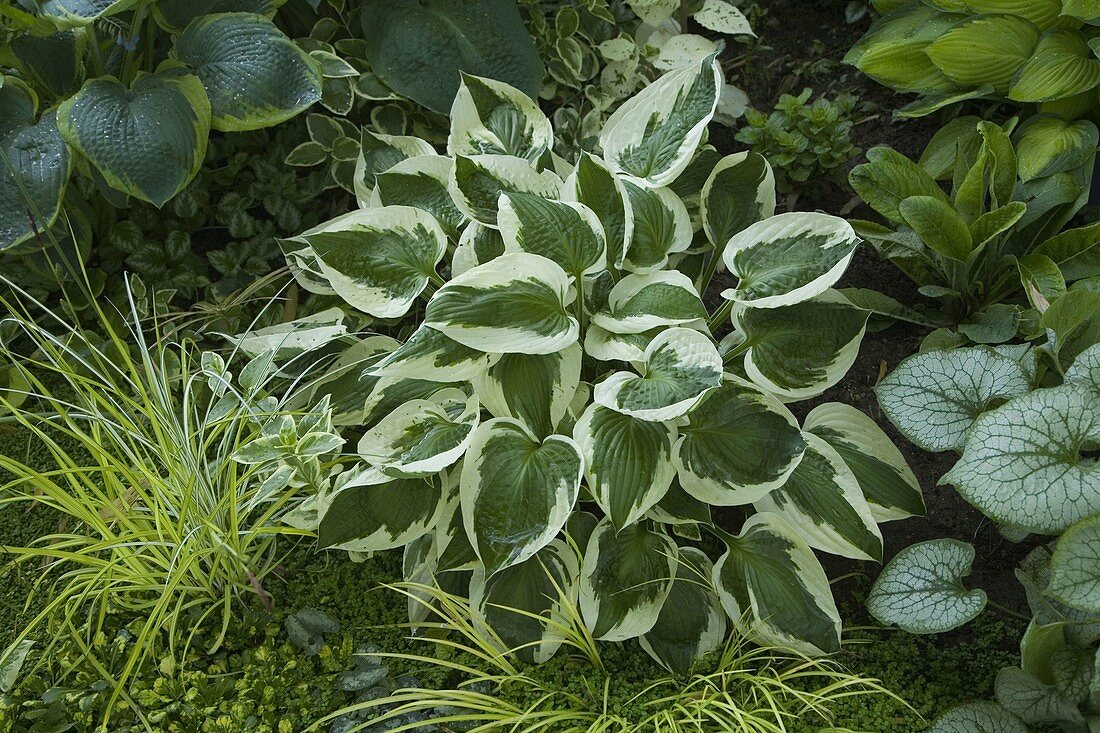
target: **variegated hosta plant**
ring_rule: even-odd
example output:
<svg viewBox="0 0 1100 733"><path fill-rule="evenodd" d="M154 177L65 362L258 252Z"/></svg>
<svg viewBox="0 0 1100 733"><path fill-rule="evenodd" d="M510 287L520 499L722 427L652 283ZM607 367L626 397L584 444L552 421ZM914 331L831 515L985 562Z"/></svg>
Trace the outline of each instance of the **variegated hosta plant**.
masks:
<svg viewBox="0 0 1100 733"><path fill-rule="evenodd" d="M815 396L839 381L855 359L868 315L832 290L859 242L846 221L819 213L774 215L773 177L765 159L745 152L720 159L701 143L723 83L712 58L663 76L614 113L601 137L602 157L586 154L574 168L551 156L552 126L528 97L504 84L466 76L454 106L446 155L417 139L380 137L380 150L366 161L372 185L363 207L283 243L290 265L308 291L339 295L349 307L378 319L416 318L418 326L404 342L379 334L358 340L311 389L314 400L330 394L341 425L360 430L359 464L343 472L297 513L295 521L317 529L322 546L366 553L404 546L407 578L468 591L481 618L530 659L545 660L560 646L565 603L575 601L595 638L610 640L638 639L650 654L677 671L718 646L730 621L760 640L825 653L840 646L840 620L815 549L854 558L879 559L883 547L878 523L923 511L920 489L898 451L867 416L841 403L817 406L800 426L783 402ZM705 294L720 269L730 273L715 313L708 312ZM717 559L683 542L703 531L717 539ZM730 534L712 514L712 507L739 507L720 516L745 522ZM286 329L299 344L309 340L299 323Z"/></svg>

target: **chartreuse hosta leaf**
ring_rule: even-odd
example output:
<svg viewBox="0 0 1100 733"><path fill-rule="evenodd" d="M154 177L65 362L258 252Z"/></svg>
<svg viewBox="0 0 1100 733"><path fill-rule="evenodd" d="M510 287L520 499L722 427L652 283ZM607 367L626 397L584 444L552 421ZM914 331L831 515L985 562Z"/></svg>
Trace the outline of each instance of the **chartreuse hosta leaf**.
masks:
<svg viewBox="0 0 1100 733"><path fill-rule="evenodd" d="M1000 354L988 347L979 347L925 352L907 358L876 387L877 396L884 413L906 438L925 450L934 451L960 450L966 441L967 433L977 417L1000 401L1028 392L1030 388L1029 380L1020 362Z"/></svg>
<svg viewBox="0 0 1100 733"><path fill-rule="evenodd" d="M49 228L57 218L71 167L69 148L58 133L56 113L48 112L35 122L37 100L33 91L17 78L0 76L0 152L4 153L0 167L0 251L20 243Z"/></svg>
<svg viewBox="0 0 1100 733"><path fill-rule="evenodd" d="M551 541L562 528L577 499L584 466L581 454L573 439L555 434L540 442L523 424L509 418L497 418L482 423L475 433L464 460L460 484L462 518L470 541L489 575L527 559Z"/></svg>
<svg viewBox="0 0 1100 733"><path fill-rule="evenodd" d="M622 268L625 255L633 234L633 214L623 181L609 170L606 162L586 152L581 154L576 166L564 184L561 198L584 204L595 213L603 227L606 246L608 264L617 268Z"/></svg>
<svg viewBox="0 0 1100 733"><path fill-rule="evenodd" d="M882 538L870 509L862 494L858 480L837 451L816 435L805 434L807 449L798 465L785 483L756 502L755 507L762 512L773 512L798 527L802 537L813 548L855 559L882 560Z"/></svg>
<svg viewBox="0 0 1100 733"><path fill-rule="evenodd" d="M1095 124L1088 120L1067 121L1053 114L1040 114L1030 118L1021 126L1016 143L1020 180L1026 182L1031 180L1072 170L1085 163L1090 151L1095 150L1100 143L1100 135Z"/></svg>
<svg viewBox="0 0 1100 733"><path fill-rule="evenodd" d="M482 568L474 568L470 584L470 600L479 617L493 629L508 650L517 649L519 658L529 663L541 663L552 657L564 640L563 630L569 623L565 604L575 604L575 583L579 573L578 557L563 540L554 540L525 561L503 569L488 578Z"/></svg>
<svg viewBox="0 0 1100 733"><path fill-rule="evenodd" d="M389 414L363 436L358 445L358 453L369 463L387 475L397 477L425 477L437 474L457 461L465 451L479 422L480 406L477 396L468 396L459 389L450 388L441 390L427 399L409 400Z"/></svg>
<svg viewBox="0 0 1100 733"><path fill-rule="evenodd" d="M424 323L429 327L440 331L450 338L471 348L494 353L550 354L564 349L579 340L579 324L566 308L576 296L564 271L554 262L538 255L517 253L504 255L467 271L441 287L428 303Z"/></svg>
<svg viewBox="0 0 1100 733"><path fill-rule="evenodd" d="M637 523L618 530L604 518L593 532L583 559L580 577L580 609L586 624L595 638L607 641L622 641L648 633L656 623L662 607L672 588L678 565L677 547L670 537L647 528L646 523Z"/></svg>
<svg viewBox="0 0 1100 733"><path fill-rule="evenodd" d="M941 633L965 624L977 616L984 609L987 599L984 590L967 590L960 580L970 573L975 553L972 545L951 539L940 539L915 544L903 549L886 566L875 583L867 600L868 611L880 622L898 627L910 633Z"/></svg>
<svg viewBox="0 0 1100 733"><path fill-rule="evenodd" d="M553 144L553 131L549 121L530 97L514 87L496 80L463 73L458 91L451 109L451 127L447 147L449 155L495 154L516 156L536 162Z"/></svg>
<svg viewBox="0 0 1100 733"><path fill-rule="evenodd" d="M608 295L607 310L593 314L592 323L610 332L621 334L639 334L661 327L675 326L704 327L708 314L697 291L690 278L676 270L661 270L646 274L629 274L616 283Z"/></svg>
<svg viewBox="0 0 1100 733"><path fill-rule="evenodd" d="M841 623L824 570L802 538L800 529L774 514L760 512L746 521L739 536L726 536L727 550L713 567L713 580L723 607L739 629L761 644L788 646L809 654L831 653L839 650Z"/></svg>
<svg viewBox="0 0 1100 733"><path fill-rule="evenodd" d="M838 452L855 477L876 521L883 522L924 514L925 507L919 483L899 450L877 424L858 409L842 403L827 403L817 406L807 414L803 422L803 430L822 439Z"/></svg>
<svg viewBox="0 0 1100 733"><path fill-rule="evenodd" d="M639 639L642 649L673 673L685 675L689 673L694 661L721 648L726 637L727 625L726 615L712 583L713 564L708 556L694 547L679 548L675 580L653 627Z"/></svg>
<svg viewBox="0 0 1100 733"><path fill-rule="evenodd" d="M288 38L268 18L250 13L220 13L196 18L176 39L171 56L189 66L201 80L209 98L213 128L223 131L251 130L275 125L297 115L320 99L322 80L320 64Z"/></svg>
<svg viewBox="0 0 1100 733"><path fill-rule="evenodd" d="M774 173L764 157L756 153L747 151L723 157L710 173L701 191L699 212L707 238L720 251L733 236L749 226L774 215L776 202Z"/></svg>
<svg viewBox="0 0 1100 733"><path fill-rule="evenodd" d="M737 287L721 293L725 298L754 307L771 308L797 303L821 294L838 281L850 262L859 240L851 226L843 219L823 214L792 212L771 217L750 226L733 237L722 253L726 266L739 280Z"/></svg>
<svg viewBox="0 0 1100 733"><path fill-rule="evenodd" d="M910 3L880 18L849 52L843 60L858 67L862 72L878 82L904 92L919 92L927 94L942 94L954 91L957 86L939 70L925 52L926 47L966 16L956 13L948 13L923 3Z"/></svg>
<svg viewBox="0 0 1100 733"><path fill-rule="evenodd" d="M1052 574L1048 592L1060 601L1076 608L1100 617L1100 513L1079 521L1069 528L1059 539L1051 560Z"/></svg>
<svg viewBox="0 0 1100 733"><path fill-rule="evenodd" d="M710 392L700 404L687 415L686 423L679 426L680 437L673 458L681 485L688 494L705 503L726 506L752 503L784 483L797 466L807 446L792 414L774 397L745 382L727 377L720 387Z"/></svg>
<svg viewBox="0 0 1100 733"><path fill-rule="evenodd" d="M465 346L449 338L440 331L422 325L408 340L393 351L370 370L372 375L408 378L444 382L468 381L480 375L500 358L500 354L488 354Z"/></svg>
<svg viewBox="0 0 1100 733"><path fill-rule="evenodd" d="M460 232L467 222L465 215L458 209L450 195L449 184L454 163L452 159L436 155L422 155L403 160L374 176L375 183L371 196L371 206L387 206L400 205L417 207L432 214L451 240L457 240Z"/></svg>
<svg viewBox="0 0 1100 733"><path fill-rule="evenodd" d="M1008 95L1009 99L1019 102L1038 102L1069 97L1092 90L1100 83L1100 62L1079 32L1067 29L1051 29L1041 36L1030 58L1016 73L1012 80Z"/></svg>
<svg viewBox="0 0 1100 733"><path fill-rule="evenodd" d="M435 155L436 151L428 142L413 136L394 136L372 132L364 127L360 142L360 153L357 159L354 180L354 188L359 205L364 208L368 207L378 174L388 170L401 161L414 157Z"/></svg>
<svg viewBox="0 0 1100 733"><path fill-rule="evenodd" d="M502 354L490 368L472 378L473 385L485 408L495 417L511 417L523 422L536 436L545 436L553 433L566 414L580 382L582 350L579 343L574 343L561 351L548 354Z"/></svg>
<svg viewBox="0 0 1100 733"><path fill-rule="evenodd" d="M954 484L961 495L985 514L996 521L1043 534L1059 534L1077 521L1100 510L1100 464L1084 454L1095 449L1100 439L1100 395L1083 385L1069 384L1063 386L1037 390L1011 400L1004 405L979 417L968 434L962 457L941 481Z"/></svg>
<svg viewBox="0 0 1100 733"><path fill-rule="evenodd" d="M1000 94L1006 94L1015 73L1030 57L1039 38L1039 31L1029 20L1011 15L1000 14L974 16L959 23L928 46L925 52L935 65L948 77L962 86L971 88L989 84Z"/></svg>
<svg viewBox="0 0 1100 733"><path fill-rule="evenodd" d="M526 160L515 156L483 154L472 156L457 155L450 184L451 195L459 209L468 217L488 227L497 228L497 213L501 193L527 193L552 199L558 198L563 187L563 181L552 171L538 171Z"/></svg>
<svg viewBox="0 0 1100 733"><path fill-rule="evenodd" d="M596 403L643 420L663 421L682 416L689 411L708 390L718 386L722 377L722 359L709 336L688 328L669 328L653 339L645 351L642 376L629 372L617 372L595 386L593 397Z"/></svg>
<svg viewBox="0 0 1100 733"><path fill-rule="evenodd" d="M623 268L635 272L647 272L662 268L667 264L669 255L684 251L692 244L692 225L686 206L669 188L647 188L626 180L624 184L628 197L632 220L631 237L623 263Z"/></svg>
<svg viewBox="0 0 1100 733"><path fill-rule="evenodd" d="M199 78L191 74L168 71L138 77L129 89L112 77L91 79L73 96L63 102L58 109L59 129L62 137L91 163L111 186L160 207L186 186L197 172L205 156L211 123L211 107Z"/></svg>
<svg viewBox="0 0 1100 733"><path fill-rule="evenodd" d="M929 733L1029 733L1028 727L1016 717L994 702L981 701L964 704L949 711L935 720Z"/></svg>
<svg viewBox="0 0 1100 733"><path fill-rule="evenodd" d="M721 74L714 56L709 56L698 64L668 73L620 106L608 119L600 136L600 143L606 160L613 171L639 179L649 186L664 186L671 182L687 167L716 108L722 83Z"/></svg>
<svg viewBox="0 0 1100 733"><path fill-rule="evenodd" d="M583 204L551 200L535 195L516 192L501 194L498 211L498 224L507 252L524 252L543 256L557 263L568 273L576 278L606 270L604 233L602 225L594 212Z"/></svg>
<svg viewBox="0 0 1100 733"><path fill-rule="evenodd" d="M437 484L421 478L391 478L374 469L368 468L339 488L327 501L317 532L321 548L365 552L381 551L401 547L431 531L436 524L442 507L441 490Z"/></svg>

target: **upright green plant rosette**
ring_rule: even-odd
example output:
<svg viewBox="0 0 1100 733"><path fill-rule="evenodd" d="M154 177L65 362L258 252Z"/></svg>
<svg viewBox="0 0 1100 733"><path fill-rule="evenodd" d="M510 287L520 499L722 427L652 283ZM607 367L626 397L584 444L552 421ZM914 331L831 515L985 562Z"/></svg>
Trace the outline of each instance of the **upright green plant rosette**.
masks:
<svg viewBox="0 0 1100 733"><path fill-rule="evenodd" d="M663 76L612 115L601 137L602 157L584 155L573 165L553 155L551 124L525 94L500 82L465 76L455 103L446 156L415 138L377 137L388 153L359 160L365 206L282 243L289 263L303 289L341 297L349 307L386 323L414 316L415 328L404 342L374 333L355 342L311 388L310 399L333 398L336 423L359 431L358 457L296 512L294 520L318 532L321 547L364 553L404 547L407 579L440 584L470 597L477 617L527 660L544 661L561 645L567 610L576 606L596 639L638 639L646 652L678 672L720 645L730 622L760 642L784 644L815 654L839 649L841 621L815 550L861 559L881 559L880 523L924 510L918 485L898 451L870 419L845 404L823 405L802 427L783 402L816 396L839 381L856 359L868 315L834 290L859 241L844 220L817 213L775 214L774 178L765 159L750 152L721 157L703 141L723 82L713 58ZM711 506L738 507L747 520L735 535L713 522ZM730 271L717 313L708 313L703 296L717 271ZM713 558L688 545L704 534L716 552ZM303 339L302 323L287 330Z"/></svg>

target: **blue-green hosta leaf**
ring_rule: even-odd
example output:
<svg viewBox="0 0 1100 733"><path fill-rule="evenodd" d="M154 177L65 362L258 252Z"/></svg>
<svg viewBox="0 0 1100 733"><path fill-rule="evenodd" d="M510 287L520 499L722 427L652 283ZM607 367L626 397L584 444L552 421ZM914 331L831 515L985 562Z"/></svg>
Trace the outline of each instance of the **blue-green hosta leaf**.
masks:
<svg viewBox="0 0 1100 733"><path fill-rule="evenodd" d="M844 58L845 62L856 66L869 77L900 92L918 92L924 94L942 94L955 91L958 87L939 70L925 52L929 44L940 37L966 15L944 12L924 3L907 3L877 20L868 31Z"/></svg>
<svg viewBox="0 0 1100 733"><path fill-rule="evenodd" d="M1100 83L1100 63L1078 31L1066 29L1051 29L1042 35L1030 58L1018 71L1012 81L1008 95L1009 99L1019 102L1039 102L1069 97L1092 90Z"/></svg>
<svg viewBox="0 0 1100 733"><path fill-rule="evenodd" d="M152 6L154 16L161 27L172 32L178 32L184 29L191 21L200 16L218 13L237 12L252 13L272 18L283 0L159 0Z"/></svg>
<svg viewBox="0 0 1100 733"><path fill-rule="evenodd" d="M473 385L485 408L495 417L511 417L523 422L536 436L545 436L554 432L566 414L580 382L582 350L579 343L574 343L561 351L548 354L504 354L489 368L473 378Z"/></svg>
<svg viewBox="0 0 1100 733"><path fill-rule="evenodd" d="M18 79L0 76L0 152L4 153L0 161L0 251L25 241L48 229L56 221L72 165L69 149L58 132L56 113L48 112L35 122L37 102L33 91Z"/></svg>
<svg viewBox="0 0 1100 733"><path fill-rule="evenodd" d="M579 280L583 275L592 274L606 269L603 227L593 211L583 204L552 200L535 195L516 192L501 194L499 204L497 221L507 252L524 252L543 256L557 263L568 273Z"/></svg>
<svg viewBox="0 0 1100 733"><path fill-rule="evenodd" d="M623 263L623 268L635 272L649 272L665 268L669 255L685 251L691 244L693 234L690 216L684 203L672 190L664 187L646 188L626 179L624 186L628 196L632 219L631 237Z"/></svg>
<svg viewBox="0 0 1100 733"><path fill-rule="evenodd" d="M68 96L77 90L84 75L83 58L86 46L86 35L76 30L64 30L42 37L27 33L18 34L10 41L10 50L22 71L37 87L45 89L52 96L62 98Z"/></svg>
<svg viewBox="0 0 1100 733"><path fill-rule="evenodd" d="M722 292L723 297L754 307L772 308L804 301L821 294L837 282L846 269L860 240L846 220L824 214L792 212L771 217L750 226L732 238L723 253L724 262L732 274L739 278L738 287Z"/></svg>
<svg viewBox="0 0 1100 733"><path fill-rule="evenodd" d="M1100 143L1100 135L1095 124L1087 120L1067 121L1055 115L1041 114L1029 118L1017 131L1015 144L1018 160L1020 181L1027 181L1073 170L1084 164Z"/></svg>
<svg viewBox="0 0 1100 733"><path fill-rule="evenodd" d="M649 530L644 521L618 530L605 518L594 531L585 551L580 574L580 609L586 624L595 638L607 641L623 641L648 633L656 624L662 605L670 593L677 570L677 547L667 535Z"/></svg>
<svg viewBox="0 0 1100 733"><path fill-rule="evenodd" d="M804 435L807 445L806 452L793 473L782 486L770 492L754 504L758 511L776 513L799 528L804 540L815 549L855 559L880 561L882 554L882 538L869 506L863 496L857 478L837 451L816 435L808 433Z"/></svg>
<svg viewBox="0 0 1100 733"><path fill-rule="evenodd" d="M45 0L37 5L38 14L58 19L63 25L82 26L87 25L100 18L114 15L128 10L136 4L138 0Z"/></svg>
<svg viewBox="0 0 1100 733"><path fill-rule="evenodd" d="M462 73L458 91L451 109L451 125L447 147L449 155L501 154L520 157L534 163L553 145L553 132L550 122L529 95L512 86L495 80Z"/></svg>
<svg viewBox="0 0 1100 733"><path fill-rule="evenodd" d="M718 386L722 378L722 359L709 336L688 328L677 327L666 330L651 341L645 352L643 376L624 371L613 374L595 387L593 397L595 402L627 415L650 421L663 421L682 416L690 410L708 390Z"/></svg>
<svg viewBox="0 0 1100 733"><path fill-rule="evenodd" d="M520 422L506 418L496 418L483 423L475 433L464 460L460 483L461 508L464 525L470 541L490 576L500 570L526 560L551 541L563 527L577 500L584 462L573 439L555 434L540 442Z"/></svg>
<svg viewBox="0 0 1100 733"><path fill-rule="evenodd" d="M458 209L450 195L449 186L454 161L448 157L435 155L423 155L400 161L384 171L375 174L375 182L370 201L373 206L391 206L398 205L411 206L428 212L437 220L450 240L458 240L460 232L467 222L465 215Z"/></svg>
<svg viewBox="0 0 1100 733"><path fill-rule="evenodd" d="M659 327L676 326L704 326L708 315L700 297L690 278L676 270L660 270L645 274L631 274L624 277L613 287L608 296L607 310L593 314L592 323L608 331L620 334L639 334Z"/></svg>
<svg viewBox="0 0 1100 733"><path fill-rule="evenodd" d="M675 674L688 675L695 660L720 649L726 636L727 617L712 583L713 563L702 551L692 547L680 548L675 580L653 627L639 639L640 645L653 658Z"/></svg>
<svg viewBox="0 0 1100 733"><path fill-rule="evenodd" d="M921 634L940 633L956 628L972 620L984 609L987 599L985 592L979 589L967 590L960 580L970 573L975 553L972 545L951 539L940 539L915 544L903 549L886 566L875 583L867 600L867 608L871 615L884 624L894 625L908 632Z"/></svg>
<svg viewBox="0 0 1100 733"><path fill-rule="evenodd" d="M452 258L451 267L451 276L456 277L477 266L488 262L504 253L504 243L499 231L482 225L475 221L468 224L463 230Z"/></svg>
<svg viewBox="0 0 1100 733"><path fill-rule="evenodd" d="M676 474L670 457L677 434L674 425L641 420L593 403L587 408L574 427L573 436L585 459L585 474L588 487L596 501L615 527L620 529L638 521L664 497Z"/></svg>
<svg viewBox="0 0 1100 733"><path fill-rule="evenodd" d="M381 551L401 547L430 532L435 525L442 509L441 492L440 487L420 478L394 479L368 468L361 477L354 478L342 487L329 499L318 528L319 547L323 549L339 549L355 552Z"/></svg>
<svg viewBox="0 0 1100 733"><path fill-rule="evenodd" d="M981 701L963 704L950 710L936 719L933 723L929 733L1029 733L1028 728L1015 716L993 702Z"/></svg>
<svg viewBox="0 0 1100 733"><path fill-rule="evenodd" d="M907 439L924 449L935 452L962 449L967 433L977 417L1000 401L1030 391L1029 380L1021 363L984 346L959 349L931 351L908 357L875 388L882 411Z"/></svg>
<svg viewBox="0 0 1100 733"><path fill-rule="evenodd" d="M434 148L424 140L413 136L394 136L373 132L363 128L354 176L354 188L359 206L364 209L368 207L376 181L377 175L391 168L398 163L409 158L436 154Z"/></svg>
<svg viewBox="0 0 1100 733"><path fill-rule="evenodd" d="M994 687L997 703L1026 723L1041 724L1061 722L1069 725L1071 730L1081 730L1086 722L1075 702L1067 699L1052 685L1045 684L1018 667L1008 667L1000 670L997 675Z"/></svg>
<svg viewBox="0 0 1100 733"><path fill-rule="evenodd" d="M516 656L529 663L543 663L554 655L564 640L563 630L569 626L567 607L576 603L574 586L579 573L578 557L564 541L554 540L525 561L506 568L487 578L483 568L475 568L470 585L470 601L480 621L487 624L504 644L504 651L519 649Z"/></svg>
<svg viewBox="0 0 1100 733"><path fill-rule="evenodd" d="M472 349L449 338L441 332L426 326L420 326L407 341L387 356L371 369L371 374L380 376L401 377L441 382L468 381L483 373L498 359L499 355L489 354Z"/></svg>
<svg viewBox="0 0 1100 733"><path fill-rule="evenodd" d="M687 415L687 423L679 427L680 436L673 458L680 483L688 494L708 504L727 506L753 503L784 483L797 466L807 446L792 414L774 397L743 381L727 378L719 388L713 391Z"/></svg>
<svg viewBox="0 0 1100 733"><path fill-rule="evenodd" d="M552 171L538 171L525 159L512 156L498 155L456 156L456 158L450 187L451 195L459 209L468 217L488 227L498 228L497 219L499 201L502 193L527 193L556 200L564 186L562 180Z"/></svg>
<svg viewBox="0 0 1100 733"><path fill-rule="evenodd" d="M608 119L600 135L600 145L611 170L640 179L646 186L667 186L687 167L716 108L722 83L721 75L715 57L709 56L701 62L690 67L669 72L620 106Z"/></svg>
<svg viewBox="0 0 1100 733"><path fill-rule="evenodd" d="M962 458L941 480L953 484L964 498L993 520L1043 534L1059 534L1077 521L1100 510L1100 463L1081 454L1095 448L1100 437L1100 397L1086 386L1071 384L1038 390L1016 398L977 419L967 436Z"/></svg>
<svg viewBox="0 0 1100 733"><path fill-rule="evenodd" d="M395 477L424 477L434 475L455 463L465 452L479 423L480 406L476 396L468 396L461 390L451 388L441 390L428 399L411 400L397 408L362 436L357 449L361 457L387 475Z"/></svg>
<svg viewBox="0 0 1100 733"><path fill-rule="evenodd" d="M619 269L623 268L623 261L633 233L633 215L627 193L622 180L608 169L605 162L585 151L580 157L575 168L565 182L562 193L563 199L584 204L594 211L603 226L606 244L608 265Z"/></svg>
<svg viewBox="0 0 1100 733"><path fill-rule="evenodd" d="M250 13L221 13L196 17L177 38L171 56L190 67L202 81L209 99L213 128L223 131L249 130L272 126L296 116L320 99L322 82L320 65L286 36L266 17Z"/></svg>
<svg viewBox="0 0 1100 733"><path fill-rule="evenodd" d="M932 61L946 76L965 88L979 87L986 84L992 85L999 94L1007 93L1014 74L1030 57L1039 39L1039 31L1029 20L1011 15L977 15L961 22L930 44L925 52Z"/></svg>
<svg viewBox="0 0 1100 733"><path fill-rule="evenodd" d="M537 255L518 253L504 255L467 271L440 288L428 303L424 323L460 343L477 350L495 353L549 354L560 351L579 340L579 323L566 309L575 296L566 274L556 263Z"/></svg>
<svg viewBox="0 0 1100 733"><path fill-rule="evenodd" d="M820 394L840 381L855 362L870 312L854 306L834 291L829 291L815 299L777 308L736 308L734 317L738 328L745 336L745 370L751 380L766 390L788 400L804 399Z"/></svg>
<svg viewBox="0 0 1100 733"><path fill-rule="evenodd" d="M701 191L699 212L707 238L719 252L732 237L749 226L774 215L776 202L774 174L766 159L757 153L747 151L723 157L710 173Z"/></svg>
<svg viewBox="0 0 1100 733"><path fill-rule="evenodd" d="M169 72L138 77L128 89L111 76L89 80L76 95L64 101L58 108L59 132L71 146L85 156L111 186L160 207L185 187L198 171L205 156L211 121L210 105L198 76Z"/></svg>
<svg viewBox="0 0 1100 733"><path fill-rule="evenodd" d="M825 572L797 528L774 514L760 513L746 521L739 536L726 536L728 550L715 564L713 572L714 584L726 612L741 631L760 644L785 646L813 655L839 651L841 622Z"/></svg>
<svg viewBox="0 0 1100 733"><path fill-rule="evenodd" d="M925 513L925 506L919 483L899 449L873 420L858 409L842 403L826 403L816 407L807 414L803 422L803 430L822 439L838 452L854 475L870 508L871 514L877 522L891 521Z"/></svg>

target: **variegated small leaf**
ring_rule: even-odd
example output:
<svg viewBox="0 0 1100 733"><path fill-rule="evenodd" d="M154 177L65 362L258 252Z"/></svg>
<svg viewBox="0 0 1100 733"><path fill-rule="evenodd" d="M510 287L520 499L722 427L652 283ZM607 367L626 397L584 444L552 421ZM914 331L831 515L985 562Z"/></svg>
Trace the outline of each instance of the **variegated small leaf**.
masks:
<svg viewBox="0 0 1100 733"><path fill-rule="evenodd" d="M638 334L661 327L674 326L704 326L708 315L704 305L690 278L676 270L661 270L646 274L631 274L624 277L613 287L608 296L608 310L593 314L592 323L608 331L620 334Z"/></svg>
<svg viewBox="0 0 1100 733"><path fill-rule="evenodd" d="M498 211L498 224L507 252L524 252L540 255L554 261L575 278L605 270L606 266L603 227L593 211L583 204L551 200L537 195L518 193L501 193Z"/></svg>
<svg viewBox="0 0 1100 733"><path fill-rule="evenodd" d="M253 358L265 352L274 351L273 360L277 363L282 363L347 336L349 332L344 322L345 314L338 308L331 308L290 321L236 335L220 334L246 355Z"/></svg>
<svg viewBox="0 0 1100 733"><path fill-rule="evenodd" d="M479 421L480 406L476 396L468 396L458 389L448 388L437 392L429 398L409 400L397 408L362 436L357 451L367 462L381 470L386 475L396 477L425 477L437 474L457 461L467 449Z"/></svg>
<svg viewBox="0 0 1100 733"><path fill-rule="evenodd" d="M550 122L532 99L519 89L496 80L462 73L460 85L451 109L451 127L447 146L449 155L499 154L524 158L534 163L553 145L553 132Z"/></svg>
<svg viewBox="0 0 1100 733"><path fill-rule="evenodd" d="M1047 592L1062 603L1100 617L1100 514L1095 514L1072 525L1059 539L1051 560L1051 581Z"/></svg>
<svg viewBox="0 0 1100 733"><path fill-rule="evenodd" d="M488 227L497 228L498 205L501 193L527 193L552 199L559 198L563 185L562 181L553 171L538 171L525 159L513 156L484 154L473 156L456 156L450 187L451 196L458 207L466 216Z"/></svg>

